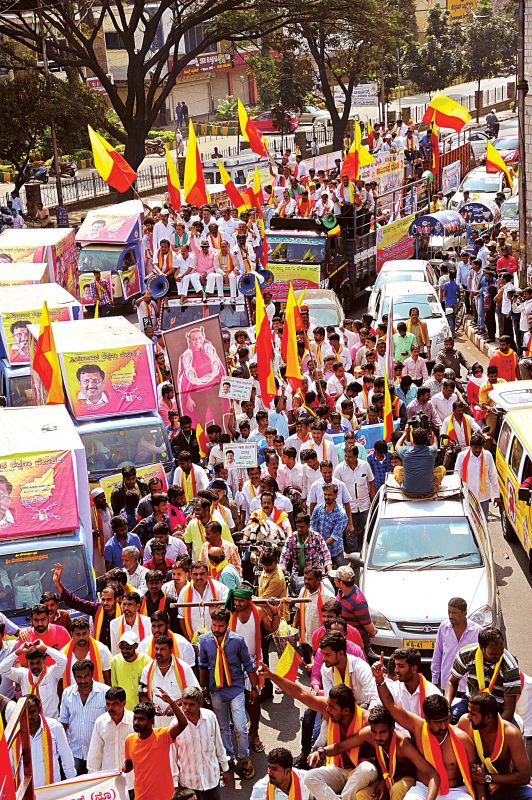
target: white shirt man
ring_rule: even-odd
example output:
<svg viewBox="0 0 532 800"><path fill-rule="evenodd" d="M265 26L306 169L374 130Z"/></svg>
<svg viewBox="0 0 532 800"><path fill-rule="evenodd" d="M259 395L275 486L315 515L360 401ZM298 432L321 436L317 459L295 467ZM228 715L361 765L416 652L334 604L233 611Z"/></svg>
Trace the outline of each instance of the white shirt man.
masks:
<svg viewBox="0 0 532 800"><path fill-rule="evenodd" d="M238 272L242 275L250 271L255 271L256 267L256 254L251 244L248 240L245 245L241 248L239 244L234 244L231 248L231 253L233 260L237 266ZM245 259L248 259L248 266L246 266Z"/></svg>
<svg viewBox="0 0 532 800"><path fill-rule="evenodd" d="M292 512L293 508L292 504L288 497L286 497L280 493L276 493L274 500L274 506L288 514ZM260 509L261 507L261 503L260 496L258 496L252 500L250 504L250 509L251 513Z"/></svg>
<svg viewBox="0 0 532 800"><path fill-rule="evenodd" d="M319 597L324 602L334 597L333 593L328 589L326 585L320 582L319 587L313 592L307 592L306 588L302 587L298 595L300 598L306 597L311 601L308 603L304 603L299 606L300 612L300 620L302 614L304 624L303 628L304 634L303 642L310 646L312 645L312 637L314 633L322 624L318 608L318 603ZM300 622L300 631L302 627Z"/></svg>
<svg viewBox="0 0 532 800"><path fill-rule="evenodd" d="M95 723L91 737L87 759L87 773L121 769L125 758L125 741L128 735L133 734L133 712L124 708L122 720L116 724L107 712L98 717ZM134 787L134 771L125 774L127 787L130 792Z"/></svg>
<svg viewBox="0 0 532 800"><path fill-rule="evenodd" d="M187 687L199 687L198 681L190 666L185 662L172 656L172 662L164 676L155 660L144 668L139 685L139 692L147 693L154 703L161 708L163 714L156 716L155 727L165 727L171 724L174 712L157 698L161 692L165 692L174 699L179 700L182 695L182 690ZM184 675L184 685L181 689L178 676L176 661L178 661Z"/></svg>
<svg viewBox="0 0 532 800"><path fill-rule="evenodd" d="M93 645L98 648L101 664L102 672L106 672L111 670L111 653L108 647L97 640L91 637ZM77 663L78 660L73 651L72 656L70 670L70 686L75 683L74 675L72 671L73 666ZM87 654L86 658L90 660L90 650ZM68 645L66 645L61 652L65 653L65 650ZM63 686L65 686L65 681L63 681Z"/></svg>
<svg viewBox="0 0 532 800"><path fill-rule="evenodd" d="M356 468L352 469L345 461L339 464L334 471L334 476L344 483L350 495L352 512L365 511L369 509L371 503L371 499L369 489L369 483L374 482L374 477L371 468L367 462L358 460Z"/></svg>
<svg viewBox="0 0 532 800"><path fill-rule="evenodd" d="M194 667L196 659L194 648L188 640L180 634L172 632L173 633L168 632L177 644L179 651L178 658L186 663L191 667ZM137 651L147 653L152 657L152 648L154 637L151 635L144 638L140 643Z"/></svg>
<svg viewBox="0 0 532 800"><path fill-rule="evenodd" d="M219 600L222 606L227 598L228 591L227 587L218 581L212 580L206 584L203 594L200 594L193 585L192 592L191 602L199 603L203 602L205 603L214 600ZM209 631L211 623L210 612L208 606L200 606L190 609L190 620L193 633L199 630L205 631ZM188 602L186 596L188 587L187 585L180 591L178 603ZM178 618L185 621L185 608L180 608L178 612ZM213 596L211 589L211 583L217 595Z"/></svg>
<svg viewBox="0 0 532 800"><path fill-rule="evenodd" d="M452 393L449 398L445 397L442 391L440 391L430 398L432 404L440 419L444 419L452 414L453 404L458 398L456 391Z"/></svg>
<svg viewBox="0 0 532 800"><path fill-rule="evenodd" d="M378 692L372 672L369 664L359 657L347 653L347 669L349 685L353 690L357 705L366 704L371 707L380 703ZM323 664L321 668L321 676L324 696L328 697L330 691L334 685L334 668Z"/></svg>
<svg viewBox="0 0 532 800"><path fill-rule="evenodd" d="M455 471L462 476L462 480L466 483L469 489L480 503L500 498L500 494L496 467L492 454L484 448L477 457L470 448L461 451L456 458ZM482 472L484 472L484 490L482 490ZM468 454L467 469L463 464ZM467 474L467 481L463 478Z"/></svg>
<svg viewBox="0 0 532 800"><path fill-rule="evenodd" d="M412 695L406 687L405 683L401 681L387 681L387 685L396 702L406 710L419 716L423 716L420 706L420 693L421 677L420 683ZM425 697L442 693L431 681L425 680L426 692ZM400 726L396 726L402 730Z"/></svg>
<svg viewBox="0 0 532 800"><path fill-rule="evenodd" d="M169 221L169 214L163 210L161 213L161 219L154 225L153 232L153 243L154 253L157 253L159 249L161 240L166 239L171 242L173 242L175 230L173 223Z"/></svg>
<svg viewBox="0 0 532 800"><path fill-rule="evenodd" d="M193 481L196 488L196 492L202 490L206 490L208 485L209 481L206 471L200 466L192 463L191 472L193 472ZM189 473L189 477L185 476L181 467L177 467L175 470L172 482L175 485L185 488L186 493L185 481L191 481L191 473Z"/></svg>
<svg viewBox="0 0 532 800"><path fill-rule="evenodd" d="M309 508L314 505L318 505L324 503L324 496L323 491L324 487L328 485L320 474L316 481L311 486L308 492L306 500ZM344 483L340 480L334 477L330 482L338 487L337 503L341 506L345 506L345 504L350 503L350 495Z"/></svg>
<svg viewBox="0 0 532 800"><path fill-rule="evenodd" d="M344 369L343 377L345 377L346 381L345 386L337 376L335 372L327 381L326 392L333 397L337 397L343 394L346 386L350 383L354 381L354 376ZM343 352L347 352L346 347Z"/></svg>
<svg viewBox="0 0 532 800"><path fill-rule="evenodd" d="M151 622L148 616L137 613L133 625L129 625L126 620L124 614L110 622L111 650L112 655L117 655L120 651L118 645L121 635L127 631L131 630L136 633L140 642L147 636L151 635Z"/></svg>
<svg viewBox="0 0 532 800"><path fill-rule="evenodd" d="M334 206L326 192L321 194L321 195L315 206L314 212L317 217L321 218L329 213L333 213Z"/></svg>
<svg viewBox="0 0 532 800"><path fill-rule="evenodd" d="M20 685L22 695L32 693L32 686L37 685L37 693L41 701L42 711L45 717L57 719L59 711L59 699L57 691L57 687L67 664L67 658L62 652L50 647L46 647L46 655L55 662L52 666L44 667L45 673L43 677L39 676L29 675L30 671L28 667L15 667L14 665L18 657L17 652L13 651L0 662L0 674Z"/></svg>
<svg viewBox="0 0 532 800"><path fill-rule="evenodd" d="M65 775L67 779L73 778L77 775L74 760L63 726L55 719L45 715L51 738L51 754L53 766L53 773L51 783L57 783L62 780L59 758ZM42 720L35 734L30 735L30 740L34 789L47 786L44 762Z"/></svg>
<svg viewBox="0 0 532 800"><path fill-rule="evenodd" d="M227 756L221 737L218 721L213 711L201 707L199 720L196 724L189 719L187 727L177 736L175 743L179 773L180 783L197 791L207 791L219 785L220 771L226 772L229 768Z"/></svg>
<svg viewBox="0 0 532 800"><path fill-rule="evenodd" d="M181 555L187 555L188 551L182 539L171 535L168 538L166 553L166 557L174 562L176 558ZM144 562L150 561L152 555L151 550L151 546L155 539L150 539L147 543L144 552Z"/></svg>
<svg viewBox="0 0 532 800"><path fill-rule="evenodd" d="M466 420L469 425L470 434L480 432L480 428L477 422L471 416L464 414L462 424L453 416L453 426L456 436L456 440L462 449L469 447L466 438L466 428L464 420ZM440 430L440 434L447 434L452 414L443 420Z"/></svg>
<svg viewBox="0 0 532 800"><path fill-rule="evenodd" d="M324 437L319 445L311 437L308 444L308 448L316 452L319 463L324 460L331 460L334 469L338 463L338 454L335 445L331 441Z"/></svg>
<svg viewBox="0 0 532 800"><path fill-rule="evenodd" d="M219 231L221 235L222 239L230 243L234 234L238 227L238 221L230 217L226 219L225 216L218 220Z"/></svg>
<svg viewBox="0 0 532 800"><path fill-rule="evenodd" d="M142 596L147 591L147 587L145 577L148 571L148 569L138 563L133 573L129 573L126 569L127 575L127 581L133 588L136 591Z"/></svg>

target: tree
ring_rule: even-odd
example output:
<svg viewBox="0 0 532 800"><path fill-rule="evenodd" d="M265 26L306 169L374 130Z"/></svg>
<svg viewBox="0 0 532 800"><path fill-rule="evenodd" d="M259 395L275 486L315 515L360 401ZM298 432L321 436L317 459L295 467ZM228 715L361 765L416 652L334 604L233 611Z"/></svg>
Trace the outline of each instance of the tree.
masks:
<svg viewBox="0 0 532 800"><path fill-rule="evenodd" d="M415 84L418 89L422 92L432 93L450 86L454 80L460 77L462 64L461 54L464 46L464 34L462 24L457 22L449 24L449 17L447 11L437 8L430 11L428 17L426 34L424 43L412 41L406 49L404 71L404 76Z"/></svg>
<svg viewBox="0 0 532 800"><path fill-rule="evenodd" d="M19 190L24 182L24 170L29 160L31 152L43 145L48 148L43 154L47 157L52 156L47 135L46 122L54 116L59 144L63 152L69 152L87 145L87 123L98 125L104 120L104 105L100 98L78 81L64 81L51 76L48 84L36 70L29 70L22 73L16 73L13 79L3 78L0 82L0 103L2 110L0 117L0 158L3 162L12 164L16 170L15 189Z"/></svg>

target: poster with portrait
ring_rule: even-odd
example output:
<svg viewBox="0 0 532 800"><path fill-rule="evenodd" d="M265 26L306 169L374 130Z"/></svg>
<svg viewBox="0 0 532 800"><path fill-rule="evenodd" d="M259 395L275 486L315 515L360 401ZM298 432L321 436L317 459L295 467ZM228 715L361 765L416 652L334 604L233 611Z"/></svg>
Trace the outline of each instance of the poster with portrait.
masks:
<svg viewBox="0 0 532 800"><path fill-rule="evenodd" d="M162 463L156 463L140 467L136 467L136 476L147 484L151 478L155 477L160 479L165 492L168 487L167 477ZM123 480L123 476L121 472L106 476L98 481L105 494L108 503L109 503L113 489L120 485Z"/></svg>
<svg viewBox="0 0 532 800"><path fill-rule="evenodd" d="M257 455L257 443L235 443L223 444L223 448L224 466L229 469L234 467L245 468L252 468L258 466Z"/></svg>
<svg viewBox="0 0 532 800"><path fill-rule="evenodd" d="M89 210L76 235L76 241L84 243L125 243L141 239L141 213L142 207L139 202L139 209L132 207L128 202L102 208Z"/></svg>
<svg viewBox="0 0 532 800"><path fill-rule="evenodd" d="M71 409L77 419L102 417L150 411L157 409L153 377L146 348L142 345L131 345L91 352L75 353L64 352L60 354L63 375Z"/></svg>
<svg viewBox="0 0 532 800"><path fill-rule="evenodd" d="M42 307L16 312L3 311L0 316L0 331L4 353L10 364L21 365L30 363L29 338L28 325L40 323ZM71 312L69 307L54 308L49 307L50 321L67 321L71 319Z"/></svg>
<svg viewBox="0 0 532 800"><path fill-rule="evenodd" d="M81 301L84 306L95 306L95 300L91 294L90 287L91 283L94 279L94 272L85 272L79 274L79 281ZM102 281L107 281L107 285L111 288L111 294L113 295L112 275L110 271L106 271L101 274Z"/></svg>
<svg viewBox="0 0 532 800"><path fill-rule="evenodd" d="M52 452L20 454L0 458L0 539L20 536L39 535L76 529L79 525L73 461L71 451L52 451Z"/></svg>
<svg viewBox="0 0 532 800"><path fill-rule="evenodd" d="M219 316L213 316L197 322L189 323L167 331L163 334L180 414L190 416L192 420L192 429L199 423L205 432L208 424L217 423L225 432L230 411L230 400L219 397L220 385L227 373Z"/></svg>
<svg viewBox="0 0 532 800"><path fill-rule="evenodd" d="M140 293L141 289L139 270L138 265L135 264L120 271L119 276L121 282L123 299L126 299L131 297Z"/></svg>
<svg viewBox="0 0 532 800"><path fill-rule="evenodd" d="M229 377L225 377L221 382L219 392L219 397L221 398L237 400L238 402L247 401L250 399L253 385L253 380L249 379Z"/></svg>

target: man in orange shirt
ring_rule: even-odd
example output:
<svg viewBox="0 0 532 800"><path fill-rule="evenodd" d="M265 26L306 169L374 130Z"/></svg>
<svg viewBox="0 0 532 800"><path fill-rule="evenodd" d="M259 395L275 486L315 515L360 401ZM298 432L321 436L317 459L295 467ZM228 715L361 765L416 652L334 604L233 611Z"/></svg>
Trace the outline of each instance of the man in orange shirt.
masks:
<svg viewBox="0 0 532 800"><path fill-rule="evenodd" d="M139 703L133 710L133 734L128 735L125 742L125 761L121 771L127 773L134 769L134 786L135 800L148 800L152 797L156 786L159 800L170 800L174 791L174 785L169 755L170 747L177 737L188 725L188 721L175 701L167 693L160 691L157 696L163 704L171 707L177 721L173 726L154 729L156 709L152 702Z"/></svg>
<svg viewBox="0 0 532 800"><path fill-rule="evenodd" d="M498 370L498 377L506 381L520 380L521 377L518 365L519 360L516 352L510 348L511 340L510 336L504 335L499 337L499 347L491 357L489 364L491 366L496 366Z"/></svg>

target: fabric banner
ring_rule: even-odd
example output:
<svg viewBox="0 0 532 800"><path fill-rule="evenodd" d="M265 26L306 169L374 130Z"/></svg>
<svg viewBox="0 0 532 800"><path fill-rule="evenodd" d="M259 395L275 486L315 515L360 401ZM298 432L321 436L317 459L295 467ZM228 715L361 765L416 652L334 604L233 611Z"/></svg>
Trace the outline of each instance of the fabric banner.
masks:
<svg viewBox="0 0 532 800"><path fill-rule="evenodd" d="M404 172L404 157L402 154L384 153L379 153L373 163L367 166L361 167L360 173L361 177L365 181L376 181L377 185L377 192L380 197L380 202L381 208L393 210L394 201L392 191L401 189L403 184ZM387 193L390 193L387 197L381 197Z"/></svg>
<svg viewBox="0 0 532 800"><path fill-rule="evenodd" d="M413 238L409 236L409 228L415 217L414 214L398 219L376 230L377 249L377 273L379 273L384 263L389 260L409 259L413 257L414 251L414 242Z"/></svg>
<svg viewBox="0 0 532 800"><path fill-rule="evenodd" d="M165 492L168 486L167 479L164 467L161 463L157 463L141 467L136 467L136 475L147 484L150 479L154 477L159 478L163 486ZM123 482L123 473L117 473L100 479L99 483L105 494L108 503L109 503L113 489Z"/></svg>
<svg viewBox="0 0 532 800"><path fill-rule="evenodd" d="M62 369L71 408L75 418L98 417L149 411L157 409L153 376L145 346L118 347L101 352L61 353Z"/></svg>
<svg viewBox="0 0 532 800"><path fill-rule="evenodd" d="M290 263L278 263L268 262L268 269L271 270L275 277L274 282L269 290L272 294L275 301L281 302L287 300L290 282L293 286L295 292L300 291L306 288L312 289L319 288L320 282L320 263L302 263L298 264Z"/></svg>
<svg viewBox="0 0 532 800"><path fill-rule="evenodd" d="M220 385L227 372L219 316L213 316L202 320L200 324L195 322L172 329L163 333L178 405L181 415L189 415L192 420L192 429L195 430L198 422L205 432L208 425L214 423L221 425L225 431L230 410L230 401L219 397Z"/></svg>
<svg viewBox="0 0 532 800"><path fill-rule="evenodd" d="M0 539L32 535L37 536L54 532L71 530L79 528L76 489L72 456L71 451L52 451L43 453L19 454L0 458Z"/></svg>
<svg viewBox="0 0 532 800"><path fill-rule="evenodd" d="M28 325L39 324L43 306L39 308L17 312L2 312L1 317L1 334L7 359L12 364L30 364L29 339ZM70 309L66 307L56 308L49 307L50 321L67 321L71 319Z"/></svg>
<svg viewBox="0 0 532 800"><path fill-rule="evenodd" d="M445 196L458 190L461 178L461 162L458 160L447 165L442 168L441 183L441 190Z"/></svg>
<svg viewBox="0 0 532 800"><path fill-rule="evenodd" d="M35 789L35 800L128 800L128 793L126 787L126 782L123 774L117 771L107 771L77 777L43 787Z"/></svg>

